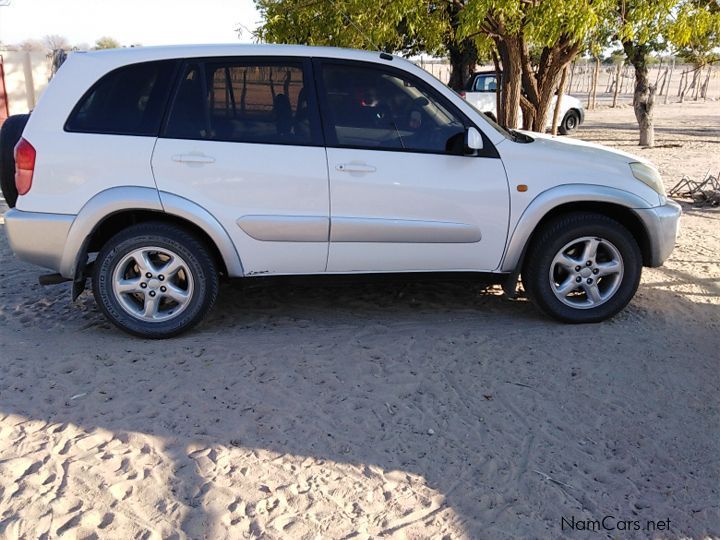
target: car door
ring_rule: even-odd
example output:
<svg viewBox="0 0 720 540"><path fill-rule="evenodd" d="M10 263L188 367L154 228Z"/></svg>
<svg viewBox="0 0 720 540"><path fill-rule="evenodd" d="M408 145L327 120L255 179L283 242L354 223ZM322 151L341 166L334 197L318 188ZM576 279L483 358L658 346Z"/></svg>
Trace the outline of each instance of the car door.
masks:
<svg viewBox="0 0 720 540"><path fill-rule="evenodd" d="M236 246L246 275L324 272L326 266L329 229L329 199L327 167L309 61L295 58L241 58L189 60L183 71L163 130L153 153L152 164L161 199L169 193L189 199L211 213L226 230Z"/></svg>
<svg viewBox="0 0 720 540"><path fill-rule="evenodd" d="M472 157L464 152L465 130L472 124L438 90L406 71L369 63L320 60L315 63L327 149L331 199L331 224L328 272L450 271L455 270L488 271L498 268L506 240L509 210L508 183L503 165L490 141L483 135L484 149Z"/></svg>

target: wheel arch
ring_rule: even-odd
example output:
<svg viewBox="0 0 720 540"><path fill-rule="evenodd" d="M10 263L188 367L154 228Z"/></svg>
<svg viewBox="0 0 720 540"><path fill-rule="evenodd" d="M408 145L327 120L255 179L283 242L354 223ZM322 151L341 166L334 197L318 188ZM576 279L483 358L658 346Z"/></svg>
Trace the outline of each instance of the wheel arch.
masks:
<svg viewBox="0 0 720 540"><path fill-rule="evenodd" d="M525 253L544 224L562 214L577 211L598 213L616 220L628 229L638 243L642 254L643 266L650 266L652 261L652 245L649 233L642 220L633 209L650 208L650 204L639 196L618 189L601 186L586 186L593 189L583 192L578 185L566 185L551 189L538 196L527 208L518 221L510 238L501 265L501 271L519 274L522 266Z"/></svg>
<svg viewBox="0 0 720 540"><path fill-rule="evenodd" d="M129 225L150 221L161 221L175 224L193 233L205 242L216 260L221 271L227 275L234 277L243 275L243 268L238 254L227 232L215 218L200 206L186 199L169 194L161 200L157 191L151 188L133 187L117 187L102 192L93 197L81 210L75 219L68 235L61 265L61 274L78 282L84 283L85 271L89 254L99 250L110 237Z"/></svg>

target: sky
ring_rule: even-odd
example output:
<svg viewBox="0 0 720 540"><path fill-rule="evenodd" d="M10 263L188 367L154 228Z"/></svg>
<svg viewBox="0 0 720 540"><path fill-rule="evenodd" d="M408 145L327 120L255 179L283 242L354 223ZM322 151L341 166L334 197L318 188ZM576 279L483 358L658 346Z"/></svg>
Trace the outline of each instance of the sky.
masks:
<svg viewBox="0 0 720 540"><path fill-rule="evenodd" d="M239 39L235 30L240 24L251 30L256 27L260 19L251 0L10 0L10 5L0 8L0 43L13 44L29 39L41 39L46 35L58 34L67 37L72 45L86 43L92 46L98 38L109 35L124 45L137 44L147 45L252 42L252 37L247 29ZM0 4L8 2L0 0Z"/></svg>

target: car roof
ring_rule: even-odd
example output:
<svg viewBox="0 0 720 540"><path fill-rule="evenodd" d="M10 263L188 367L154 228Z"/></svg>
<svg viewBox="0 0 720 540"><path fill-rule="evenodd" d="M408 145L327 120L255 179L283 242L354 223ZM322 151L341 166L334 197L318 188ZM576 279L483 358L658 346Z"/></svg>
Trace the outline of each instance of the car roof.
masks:
<svg viewBox="0 0 720 540"><path fill-rule="evenodd" d="M368 61L381 63L390 61L407 62L405 59L382 52L330 47L321 47L298 45L261 44L206 44L202 45L178 45L120 48L94 51L81 51L74 54L100 61L104 60L111 64L119 64L168 59L231 56L286 56L331 58Z"/></svg>

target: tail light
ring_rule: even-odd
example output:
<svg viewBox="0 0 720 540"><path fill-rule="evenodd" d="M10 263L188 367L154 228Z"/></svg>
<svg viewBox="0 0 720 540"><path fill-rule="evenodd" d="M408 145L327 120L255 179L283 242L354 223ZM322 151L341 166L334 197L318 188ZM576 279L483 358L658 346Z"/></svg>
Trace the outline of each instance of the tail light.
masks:
<svg viewBox="0 0 720 540"><path fill-rule="evenodd" d="M36 150L26 139L21 138L15 147L14 151L15 161L15 183L18 195L25 195L31 189L36 157Z"/></svg>

